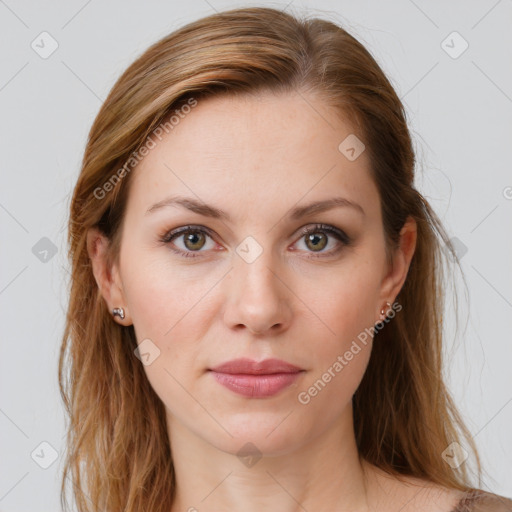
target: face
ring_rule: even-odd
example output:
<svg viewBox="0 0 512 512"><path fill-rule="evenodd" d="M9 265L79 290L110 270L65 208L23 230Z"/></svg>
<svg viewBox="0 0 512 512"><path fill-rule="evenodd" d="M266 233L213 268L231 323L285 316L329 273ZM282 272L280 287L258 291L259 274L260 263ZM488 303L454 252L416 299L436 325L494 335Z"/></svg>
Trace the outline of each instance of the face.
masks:
<svg viewBox="0 0 512 512"><path fill-rule="evenodd" d="M159 141L133 172L113 290L108 296L112 307L122 304L126 311L125 325L133 323L138 343L144 342L149 364L144 366L148 379L167 409L169 424L188 431L224 451L234 453L249 440L263 452L280 454L299 446L337 424L349 410L352 397L365 372L371 348L370 331L386 301L393 302L405 278L409 258L396 258L404 264L388 268L378 191L369 174L369 162L364 151L353 161L337 148L354 130L316 97L294 94L275 96L267 93L258 97L216 97L203 100ZM301 369L299 373L269 377L232 378L209 370L239 357L259 361L275 357ZM303 210L306 205L338 198L333 208ZM170 200L178 196L190 202L179 204ZM203 209L185 207L199 201ZM209 215L220 210L223 216ZM366 344L361 341L366 328Z"/></svg>

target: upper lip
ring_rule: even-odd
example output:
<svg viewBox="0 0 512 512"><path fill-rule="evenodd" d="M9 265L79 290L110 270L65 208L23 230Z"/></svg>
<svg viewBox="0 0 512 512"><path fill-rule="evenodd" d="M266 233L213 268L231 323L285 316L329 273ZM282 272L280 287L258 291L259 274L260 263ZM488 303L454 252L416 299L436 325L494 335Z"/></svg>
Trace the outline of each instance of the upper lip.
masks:
<svg viewBox="0 0 512 512"><path fill-rule="evenodd" d="M285 361L273 358L274 359L267 359L260 362L245 358L240 358L229 361L210 369L218 373L237 374L248 374L257 375L283 373L296 373L303 370L302 369Z"/></svg>

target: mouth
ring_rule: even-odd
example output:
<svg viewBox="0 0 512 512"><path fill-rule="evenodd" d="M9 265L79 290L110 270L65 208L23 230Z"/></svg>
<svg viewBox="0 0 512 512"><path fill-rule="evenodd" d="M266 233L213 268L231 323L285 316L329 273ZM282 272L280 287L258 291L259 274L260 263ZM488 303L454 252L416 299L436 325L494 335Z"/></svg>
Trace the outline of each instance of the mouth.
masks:
<svg viewBox="0 0 512 512"><path fill-rule="evenodd" d="M273 396L294 383L302 374L305 370L284 361L276 359L269 359L259 362L248 359L238 359L229 361L209 370L217 381L231 391L243 396L255 398L261 398Z"/></svg>

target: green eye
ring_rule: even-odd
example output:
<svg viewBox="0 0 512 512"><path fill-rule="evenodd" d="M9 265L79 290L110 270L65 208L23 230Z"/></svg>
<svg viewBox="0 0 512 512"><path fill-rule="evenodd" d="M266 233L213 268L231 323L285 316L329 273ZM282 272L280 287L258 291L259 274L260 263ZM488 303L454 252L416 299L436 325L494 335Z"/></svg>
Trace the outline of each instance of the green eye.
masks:
<svg viewBox="0 0 512 512"><path fill-rule="evenodd" d="M312 226L308 226L301 231L299 241L304 239L306 248L305 252L313 253L312 257L316 257L331 256L339 252L343 247L351 244L351 240L344 232L333 226L321 224L317 224ZM184 257L199 257L201 252L205 252L209 249L213 249L215 245L211 232L206 228L198 226L186 226L167 233L161 239L162 243L170 244L172 251ZM332 237L339 242L338 247L325 251L324 250L328 245ZM182 248L176 246L174 241L183 237ZM211 247L207 247L208 238L212 241ZM200 250L206 247L205 251Z"/></svg>

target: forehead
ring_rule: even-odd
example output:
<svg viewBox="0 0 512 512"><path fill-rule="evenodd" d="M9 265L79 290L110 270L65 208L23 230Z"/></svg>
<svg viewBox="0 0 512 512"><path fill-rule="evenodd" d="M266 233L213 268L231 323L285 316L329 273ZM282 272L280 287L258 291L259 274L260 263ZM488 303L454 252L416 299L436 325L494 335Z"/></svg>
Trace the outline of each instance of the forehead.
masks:
<svg viewBox="0 0 512 512"><path fill-rule="evenodd" d="M331 107L317 98L303 93L272 94L263 93L258 95L236 96L221 95L199 100L196 106L175 116L173 127L158 138L153 135L154 146L135 169L129 199L129 209L144 213L153 204L171 194L193 197L235 213L260 214L272 210L272 216L277 212L273 208L291 207L301 201L308 202L340 195L360 204L371 213L378 201L378 193L369 172L369 161L365 151L351 162L339 148L340 144L354 133L349 119L344 119Z"/></svg>

